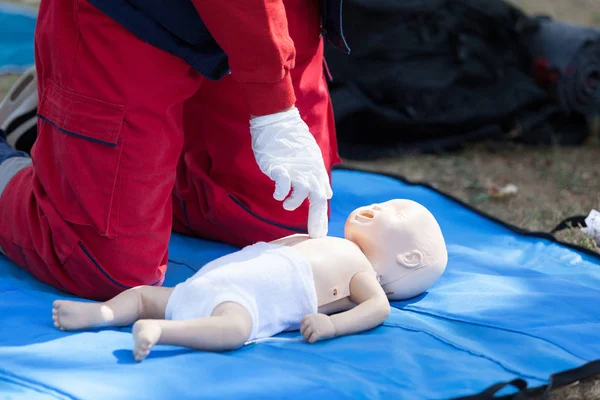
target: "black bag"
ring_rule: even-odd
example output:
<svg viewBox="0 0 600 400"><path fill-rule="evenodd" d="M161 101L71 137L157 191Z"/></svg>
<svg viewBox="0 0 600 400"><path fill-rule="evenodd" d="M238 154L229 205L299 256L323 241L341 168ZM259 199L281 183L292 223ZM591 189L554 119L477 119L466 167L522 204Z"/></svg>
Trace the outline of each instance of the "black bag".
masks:
<svg viewBox="0 0 600 400"><path fill-rule="evenodd" d="M522 39L523 33L534 31L538 21L502 0L345 0L344 5L345 34L352 50L350 57L331 48L326 49L326 59L333 78L329 84L333 103L341 156L350 159L363 159L394 155L408 151L432 152L452 149L467 141L489 138L517 137L530 142L548 141L552 133L549 124L556 122L564 123L560 108L534 80L531 73L532 60ZM573 116L578 124L585 124L585 117Z"/></svg>

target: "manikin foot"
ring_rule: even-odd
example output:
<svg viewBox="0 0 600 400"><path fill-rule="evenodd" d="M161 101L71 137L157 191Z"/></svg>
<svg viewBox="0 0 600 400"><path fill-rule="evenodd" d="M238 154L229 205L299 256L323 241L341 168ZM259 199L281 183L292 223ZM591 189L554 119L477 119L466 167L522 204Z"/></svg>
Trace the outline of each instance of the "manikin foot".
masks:
<svg viewBox="0 0 600 400"><path fill-rule="evenodd" d="M133 352L134 357L137 362L143 361L149 354L153 346L157 343L160 338L162 331L160 324L152 320L138 320L133 327L133 336L135 344Z"/></svg>
<svg viewBox="0 0 600 400"><path fill-rule="evenodd" d="M95 303L81 302L62 300L56 300L53 304L52 317L55 327L65 331L69 331L104 326L112 317L112 311L101 303Z"/></svg>

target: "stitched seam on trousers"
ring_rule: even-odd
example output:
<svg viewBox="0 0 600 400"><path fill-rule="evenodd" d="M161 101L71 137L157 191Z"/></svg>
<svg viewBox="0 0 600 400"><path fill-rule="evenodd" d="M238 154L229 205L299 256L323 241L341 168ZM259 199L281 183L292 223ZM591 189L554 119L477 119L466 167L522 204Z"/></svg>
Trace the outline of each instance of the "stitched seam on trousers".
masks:
<svg viewBox="0 0 600 400"><path fill-rule="evenodd" d="M99 263L91 254L83 244L82 242L79 242L79 246L86 255L93 263L101 273L107 277L110 281L119 286L123 288L128 289L132 288L132 286L128 286L121 283L116 280L109 275ZM147 286L157 286L164 280L164 276L158 279L158 280L151 284L147 284Z"/></svg>
<svg viewBox="0 0 600 400"><path fill-rule="evenodd" d="M189 230L193 231L190 224L188 215L187 210L187 203L183 200L181 200L182 211L184 216L187 227Z"/></svg>
<svg viewBox="0 0 600 400"><path fill-rule="evenodd" d="M119 201L115 207L115 197L120 200L122 194L116 192L122 188L121 184L122 180L121 171L121 166L125 145L125 135L123 135L123 122L122 120L119 128L120 136L117 140L117 145L119 140L121 141L120 149L115 150L119 153L114 179L112 183L112 187L108 212L106 219L106 229L105 234L110 237L115 238L119 235L120 225L120 211L121 209ZM111 223L113 219L115 219L114 226L112 229L113 234L111 236ZM116 217L113 213L116 206Z"/></svg>
<svg viewBox="0 0 600 400"><path fill-rule="evenodd" d="M216 227L233 236L243 241L244 241L244 238L232 230L218 222L217 222L215 218L209 218L205 220L212 224ZM204 237L202 233L194 229L190 223L188 217L186 205L185 201L182 200L182 207L185 220L186 218L186 223L190 232L200 237Z"/></svg>
<svg viewBox="0 0 600 400"><path fill-rule="evenodd" d="M22 248L20 245L17 245L17 247L18 251L23 263L24 267L27 267L28 265L23 253Z"/></svg>
<svg viewBox="0 0 600 400"><path fill-rule="evenodd" d="M131 288L131 286L124 285L113 278L102 268L98 262L91 254L83 244L82 242L79 242L79 245L82 250L102 274L112 282L120 287L127 289Z"/></svg>
<svg viewBox="0 0 600 400"><path fill-rule="evenodd" d="M300 228L291 227L272 221L260 216L252 211L244 204L232 194L228 194L229 198L237 204L241 208L249 214L255 218L261 221L276 227L298 233L308 234L308 231Z"/></svg>

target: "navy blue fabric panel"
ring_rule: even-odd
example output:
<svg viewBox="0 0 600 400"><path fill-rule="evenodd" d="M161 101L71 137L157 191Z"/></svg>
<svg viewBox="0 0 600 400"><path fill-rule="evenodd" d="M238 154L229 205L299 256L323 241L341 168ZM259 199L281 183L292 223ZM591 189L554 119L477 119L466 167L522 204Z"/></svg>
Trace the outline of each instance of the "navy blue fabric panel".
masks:
<svg viewBox="0 0 600 400"><path fill-rule="evenodd" d="M210 34L198 13L191 0L126 0L130 3L156 21L168 31L190 44L198 44Z"/></svg>
<svg viewBox="0 0 600 400"><path fill-rule="evenodd" d="M0 258L0 313L4 322L0 327L0 392L17 393L33 399L35 395L77 399L182 398L259 398L263 399L328 397L338 399L364 398L445 399L476 393L497 382L523 378L531 387L544 384L552 373L573 368L600 357L600 339L597 334L600 312L596 307L600 294L600 259L542 239L517 234L426 188L406 184L394 179L373 174L336 170L333 176L334 196L332 203L331 235L341 236L346 215L356 207L395 198L410 198L427 206L439 220L448 244L450 264L440 281L425 294L409 301L395 303L392 313L383 326L368 332L311 345L302 342L297 332L280 335L272 341L255 344L234 352L217 354L192 351L172 346L157 346L148 359L137 365L133 360L130 328L67 333L56 330L52 325L50 309L53 299L68 297L36 281L4 258ZM171 286L187 278L208 261L235 250L230 246L174 235L170 245L170 262L165 285Z"/></svg>
<svg viewBox="0 0 600 400"><path fill-rule="evenodd" d="M221 79L229 70L228 57L215 40L201 19L191 0L88 0L96 7L139 38L148 43L183 59L195 69L209 79L216 80ZM330 33L329 37L331 42L343 51L349 52L342 31L342 5L341 0L325 0L332 12L327 12L326 21Z"/></svg>
<svg viewBox="0 0 600 400"><path fill-rule="evenodd" d="M89 0L89 2L114 20L138 38L158 48L183 59L192 67L208 79L217 80L229 72L228 59L226 55L203 24L199 25L194 32L188 32L192 43L177 35L181 34L179 28L185 28L190 22L187 16L182 18L183 25L176 29L172 27L167 28L161 24L169 23L179 16L174 10L186 12L170 6L165 12L169 18L157 20L153 16L163 10L142 10L138 8L131 2L120 0ZM152 5L160 5L160 3L153 2Z"/></svg>

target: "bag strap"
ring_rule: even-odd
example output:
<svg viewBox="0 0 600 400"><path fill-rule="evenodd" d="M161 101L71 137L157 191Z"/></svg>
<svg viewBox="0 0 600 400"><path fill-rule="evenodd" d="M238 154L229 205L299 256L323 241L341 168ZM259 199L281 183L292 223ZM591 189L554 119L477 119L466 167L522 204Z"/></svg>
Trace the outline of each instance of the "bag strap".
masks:
<svg viewBox="0 0 600 400"><path fill-rule="evenodd" d="M558 224L551 232L553 234L559 231L560 231L571 228L572 227L576 227L578 226L585 227L587 226L585 222L586 216L573 216L565 219Z"/></svg>
<svg viewBox="0 0 600 400"><path fill-rule="evenodd" d="M528 394L535 393L537 398L541 400L548 400L550 392L558 388L567 386L576 382L596 376L600 376L600 359L588 363L576 368L552 374L547 385L528 389L527 384L523 379L515 379L511 381L496 383L478 394L452 399L455 400L498 400L502 399L511 400L515 400L529 398ZM507 386L513 386L520 390L516 393L500 397L494 397L494 395Z"/></svg>
<svg viewBox="0 0 600 400"><path fill-rule="evenodd" d="M515 379L511 381L497 383L489 387L483 391L477 394L470 396L458 398L454 400L489 400L496 399L495 394L501 390L508 386L512 386L516 388L521 392L527 388L527 383L522 379Z"/></svg>
<svg viewBox="0 0 600 400"><path fill-rule="evenodd" d="M600 360L596 360L588 363L580 367L551 375L549 383L546 388L546 389L542 395L541 400L548 400L550 392L554 389L572 384L573 383L596 375L600 375Z"/></svg>

